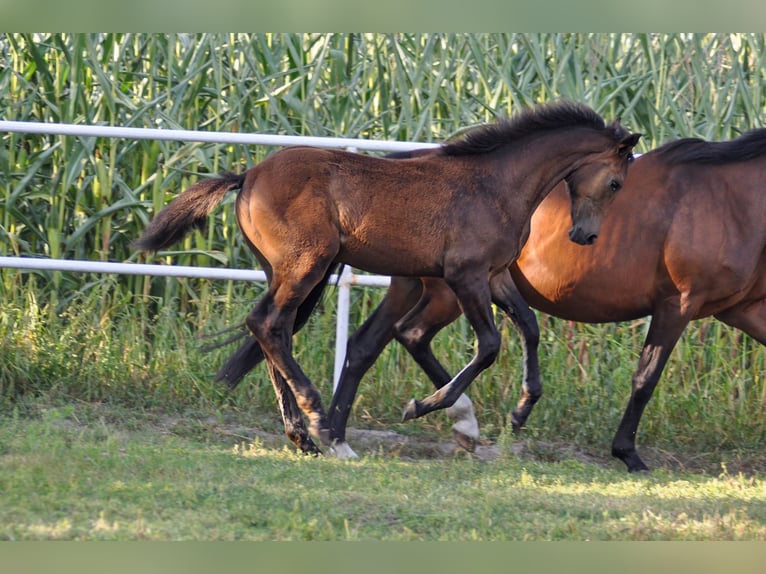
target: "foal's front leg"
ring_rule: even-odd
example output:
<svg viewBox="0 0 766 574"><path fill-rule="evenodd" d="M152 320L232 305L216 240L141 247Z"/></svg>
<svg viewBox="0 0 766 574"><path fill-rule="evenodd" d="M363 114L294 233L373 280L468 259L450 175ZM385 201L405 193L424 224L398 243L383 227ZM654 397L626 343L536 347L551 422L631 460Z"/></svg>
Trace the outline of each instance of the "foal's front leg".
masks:
<svg viewBox="0 0 766 574"><path fill-rule="evenodd" d="M452 406L479 374L493 363L499 353L500 337L495 325L491 305L491 294L486 270L472 273L462 272L445 278L457 297L466 318L474 330L478 340L477 351L471 361L446 385L422 401L411 400L404 411L403 420L420 417L430 412Z"/></svg>
<svg viewBox="0 0 766 574"><path fill-rule="evenodd" d="M348 340L345 361L329 410L330 433L333 446L330 452L339 458L357 458L356 454L346 442L346 427L361 379L395 335L394 325L418 300L422 292L422 284L418 278L400 277L392 277L391 284L383 300L361 327L354 332Z"/></svg>
<svg viewBox="0 0 766 574"><path fill-rule="evenodd" d="M524 425L534 406L542 396L542 385L540 377L538 349L539 343L539 328L535 314L530 308L519 292L509 272L505 272L494 277L491 283L492 301L504 311L514 324L522 339L523 359L523 372L522 393L516 407L511 414L511 421L514 432L518 432Z"/></svg>
<svg viewBox="0 0 766 574"><path fill-rule="evenodd" d="M424 279L423 284L423 292L421 298L396 324L396 339L403 345L429 378L438 390L451 381L452 377L433 354L431 342L438 333L462 314L454 294L444 281ZM464 393L445 411L448 417L455 421L452 427L453 435L457 443L468 452L474 452L480 435L478 422L475 415L471 399Z"/></svg>

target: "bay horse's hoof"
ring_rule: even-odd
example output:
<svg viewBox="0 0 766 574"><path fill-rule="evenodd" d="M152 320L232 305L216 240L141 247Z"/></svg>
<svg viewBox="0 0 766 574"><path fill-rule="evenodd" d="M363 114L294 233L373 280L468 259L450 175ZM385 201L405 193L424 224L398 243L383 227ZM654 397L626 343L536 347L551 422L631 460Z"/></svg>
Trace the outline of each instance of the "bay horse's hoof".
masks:
<svg viewBox="0 0 766 574"><path fill-rule="evenodd" d="M455 440L459 446L465 450L470 453L474 453L476 449L477 444L477 440L474 438L458 431L453 429L453 435Z"/></svg>
<svg viewBox="0 0 766 574"><path fill-rule="evenodd" d="M635 473L640 472L649 474L650 470L637 453L635 449L628 451L623 451L613 448L612 455L624 462L629 473Z"/></svg>
<svg viewBox="0 0 766 574"><path fill-rule="evenodd" d="M403 411L402 421L405 421L419 417L418 412L419 408L418 401L414 399L411 399Z"/></svg>
<svg viewBox="0 0 766 574"><path fill-rule="evenodd" d="M336 442L329 448L328 454L333 457L337 458L341 460L351 460L358 459L359 457L348 444L347 442L344 441L340 442Z"/></svg>

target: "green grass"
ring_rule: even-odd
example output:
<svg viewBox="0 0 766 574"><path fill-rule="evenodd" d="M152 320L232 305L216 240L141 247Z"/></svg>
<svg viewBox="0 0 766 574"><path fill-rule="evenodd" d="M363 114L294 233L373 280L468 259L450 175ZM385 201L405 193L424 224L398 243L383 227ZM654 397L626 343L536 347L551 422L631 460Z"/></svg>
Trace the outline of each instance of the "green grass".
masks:
<svg viewBox="0 0 766 574"><path fill-rule="evenodd" d="M197 409L210 413L230 409L257 417L278 418L273 391L263 366L255 369L234 392L228 392L212 379L235 346L230 345L205 353L200 349L216 339L204 338L242 320L262 286L237 285L233 304L220 300L201 314L178 315L174 305L131 298L115 300L111 282L105 281L69 304L66 312L58 314L38 302L32 288L20 298L5 298L0 324L0 341L5 359L0 366L0 413L8 413L39 400L55 405L97 402L133 409L158 409L173 415ZM670 361L656 393L642 419L637 443L651 466L711 470L723 462L747 471L764 471L764 373L766 369L763 347L707 320L691 327ZM540 348L544 394L528 420L526 435L537 440L567 443L600 457L606 455L629 394L630 377L635 367L644 327L636 324L574 325L540 316L543 336ZM430 383L400 345L391 344L362 382L349 425L360 428L391 428L406 434L427 431L448 438L450 422L442 412L402 424L401 410L408 399L432 393ZM508 432L508 417L520 394L521 360L518 337L506 320L500 322L505 345L496 363L469 388L485 440L497 442ZM296 356L318 387L327 408L331 397L334 342L334 300L332 291L295 341ZM450 371L456 372L471 355L474 337L462 319L437 336L434 349ZM382 291L355 292L353 322L358 322Z"/></svg>
<svg viewBox="0 0 766 574"><path fill-rule="evenodd" d="M0 34L0 115L1 119L439 142L467 127L518 111L520 107L561 97L582 101L643 135L639 152L686 135L724 140L761 125L766 96L763 34L354 34ZM48 437L28 444L27 455L44 452L46 439L60 459L69 447L81 453L64 465L75 478L51 481L56 497L62 482L81 495L82 460L120 462L129 471L176 448L235 473L262 464L285 473L308 462L277 453L251 459L209 442L206 419L236 415L277 433L280 427L271 386L262 368L256 369L234 393L225 393L212 379L233 347L202 354L205 336L241 322L264 287L233 282L45 272L0 271L0 428L5 446L21 457L17 433ZM160 208L201 176L250 166L271 152L271 148L0 133L0 253L99 260L138 260L129 246ZM761 346L711 319L691 324L674 352L639 428L638 449L659 474L692 470L716 477L723 467L760 478L766 465L766 354ZM608 460L609 445L625 405L646 322L594 326L573 324L539 315L542 336L540 353L545 394L531 416L523 439L508 437L508 415L518 398L521 375L519 339L506 319L498 317L504 341L501 356L470 388L486 441L527 440L539 460L562 460L560 445L573 446L600 460ZM405 401L431 393L430 384L401 348L392 344L363 381L350 425L393 430L416 437L448 437L450 424L442 412L405 424L399 422ZM230 201L214 214L206 231L193 233L175 250L152 257L156 263L252 268L255 264L238 231ZM330 295L294 343L296 355L329 404L334 350L334 299ZM52 522L42 515L17 522L45 529L70 520L65 538L89 532L104 510L103 524L140 524L139 515L124 516L99 502L106 488L81 518L63 509ZM462 319L434 340L435 351L452 373L465 366L475 341ZM294 496L282 514L327 538L347 536L334 520L324 523L307 500L294 512ZM190 418L180 436L140 432L139 412ZM379 289L353 289L351 326L359 325L383 295ZM127 423L69 420L84 417L79 406L96 404L127 419ZM638 538L662 529L641 511L625 508ZM94 456L97 442L118 444L123 439L138 456ZM705 522L717 512L711 507L692 516L694 537L725 527ZM428 472L477 472L467 461L423 463ZM421 523L407 526L424 537L439 530L454 538L468 538L467 532ZM321 471L362 473L370 461L348 466L313 460ZM410 475L422 466L384 460L383 467L391 475ZM488 472L521 477L512 462L480 466ZM186 484L182 470L166 471L195 496L209 487ZM60 421L40 420L40 409L64 413ZM231 527L220 538L246 537L247 528ZM630 485L618 463L610 463L620 484ZM563 522L536 533L551 538ZM348 536L375 537L360 527ZM545 472L530 468L534 483ZM13 494L24 512L23 492ZM612 471L586 467L584 474ZM193 468L204 477L206 463ZM501 535L478 527L483 536ZM171 485L153 476L150 483Z"/></svg>
<svg viewBox="0 0 766 574"><path fill-rule="evenodd" d="M463 457L412 461L381 453L350 462L305 457L282 448L217 433L218 423L209 421L195 434L173 431L184 423L162 424L154 417L101 407L82 406L74 408L48 408L35 417L13 417L0 427L0 489L0 538L8 540L611 540L766 540L766 486L761 478L735 474L700 475L660 470L649 476L631 476L619 470L568 460L550 463L510 456L482 464Z"/></svg>

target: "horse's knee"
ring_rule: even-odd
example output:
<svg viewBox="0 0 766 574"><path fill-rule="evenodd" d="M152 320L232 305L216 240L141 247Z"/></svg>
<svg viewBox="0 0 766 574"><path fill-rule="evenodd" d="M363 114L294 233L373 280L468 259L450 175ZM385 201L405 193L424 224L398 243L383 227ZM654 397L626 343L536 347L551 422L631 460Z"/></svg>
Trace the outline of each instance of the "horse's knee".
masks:
<svg viewBox="0 0 766 574"><path fill-rule="evenodd" d="M525 326L524 335L527 347L536 349L539 345L540 338L540 334L539 327L536 321Z"/></svg>
<svg viewBox="0 0 766 574"><path fill-rule="evenodd" d="M642 373L638 373L633 376L632 381L631 398L632 402L643 406L647 404L652 396L659 378L655 376L647 376Z"/></svg>
<svg viewBox="0 0 766 574"><path fill-rule="evenodd" d="M399 323L394 325L394 338L403 345L411 354L418 353L423 347L428 345L426 330L418 325L410 326Z"/></svg>
<svg viewBox="0 0 766 574"><path fill-rule="evenodd" d="M357 343L353 340L349 340L345 356L344 370L353 373L365 372L372 362L370 351L362 345Z"/></svg>
<svg viewBox="0 0 766 574"><path fill-rule="evenodd" d="M481 366L483 368L490 366L496 359L499 354L501 343L501 338L499 332L494 332L482 336L479 340L477 356L477 361Z"/></svg>
<svg viewBox="0 0 766 574"><path fill-rule="evenodd" d="M247 315L245 322L248 329L256 338L256 340L260 340L262 338L265 324L265 318L257 307Z"/></svg>

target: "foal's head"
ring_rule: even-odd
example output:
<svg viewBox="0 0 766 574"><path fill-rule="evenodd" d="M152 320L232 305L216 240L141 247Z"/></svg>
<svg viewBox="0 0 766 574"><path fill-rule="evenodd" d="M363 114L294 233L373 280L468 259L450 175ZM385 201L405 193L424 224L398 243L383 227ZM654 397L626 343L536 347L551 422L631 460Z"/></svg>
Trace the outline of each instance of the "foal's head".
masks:
<svg viewBox="0 0 766 574"><path fill-rule="evenodd" d="M572 227L569 231L569 238L578 244L587 245L591 244L597 239L600 229L603 212L623 185L629 164L633 159L632 151L642 134L630 133L617 120L604 128L603 135L607 138L605 151L591 155L565 178L570 192Z"/></svg>

